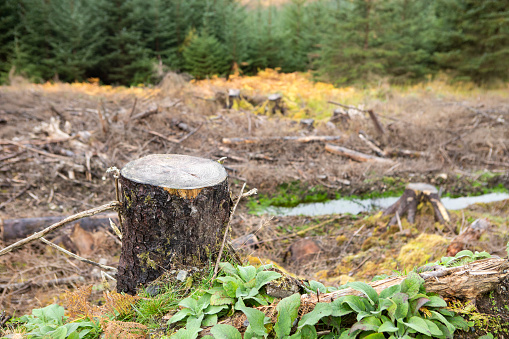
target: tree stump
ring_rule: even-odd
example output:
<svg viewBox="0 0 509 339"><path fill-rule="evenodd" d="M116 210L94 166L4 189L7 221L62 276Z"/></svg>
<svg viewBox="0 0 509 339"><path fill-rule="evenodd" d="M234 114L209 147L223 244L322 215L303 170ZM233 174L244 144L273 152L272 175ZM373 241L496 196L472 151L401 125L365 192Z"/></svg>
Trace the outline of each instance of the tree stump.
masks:
<svg viewBox="0 0 509 339"><path fill-rule="evenodd" d="M120 179L123 199L121 213L123 222L122 231L122 247L118 270L117 290L134 295L138 287L153 281L165 273L205 267L209 262L217 257L229 219L231 202L229 193L226 170L216 161L184 155L166 154L154 154L130 162L122 168Z"/></svg>
<svg viewBox="0 0 509 339"><path fill-rule="evenodd" d="M406 214L409 223L415 223L415 217L419 203L424 202L430 202L433 208L435 221L437 221L442 224L450 221L449 213L448 212L442 203L438 194L438 190L434 186L423 183L412 183L407 185L403 194L399 200L383 212L382 216L394 214L394 215L389 222L388 226L396 224L398 216L401 217Z"/></svg>

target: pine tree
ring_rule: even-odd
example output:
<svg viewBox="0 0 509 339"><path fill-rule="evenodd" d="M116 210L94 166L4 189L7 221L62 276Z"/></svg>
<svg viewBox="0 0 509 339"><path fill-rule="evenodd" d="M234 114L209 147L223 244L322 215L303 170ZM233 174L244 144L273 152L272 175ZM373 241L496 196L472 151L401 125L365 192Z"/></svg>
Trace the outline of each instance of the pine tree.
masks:
<svg viewBox="0 0 509 339"><path fill-rule="evenodd" d="M488 83L496 79L509 80L509 0L503 0L498 1L492 0L481 1L477 0L461 0L447 1L441 0L437 2L436 12L439 22L440 36L439 43L435 57L440 66L451 71L459 80L471 80L479 84Z"/></svg>
<svg viewBox="0 0 509 339"><path fill-rule="evenodd" d="M313 22L308 18L306 4L308 0L292 0L289 4L285 6L283 14L282 26L284 47L282 71L286 72L303 71L307 70L308 66L308 54L311 48L311 37L309 34Z"/></svg>
<svg viewBox="0 0 509 339"><path fill-rule="evenodd" d="M189 43L185 48L183 52L184 62L185 60L184 69L191 74L197 79L203 79L212 75L222 75L228 72L230 61L226 52L223 47L217 39L206 31L203 31L200 35L192 34L190 38Z"/></svg>
<svg viewBox="0 0 509 339"><path fill-rule="evenodd" d="M104 28L105 40L99 47L102 52L100 64L93 76L98 77L106 83L130 85L150 82L152 74L152 62L150 58L150 51L142 42L142 21L141 19L144 8L139 6L136 0L98 0L98 8L102 15L99 25Z"/></svg>
<svg viewBox="0 0 509 339"><path fill-rule="evenodd" d="M52 0L50 4L51 8L49 19L52 33L49 40L54 56L49 62L54 73L57 74L60 80L69 82L76 81L83 81L94 68L98 66L100 60L97 56L100 52L99 47L105 40L102 28L99 25L97 8L92 7L93 2L82 0Z"/></svg>
<svg viewBox="0 0 509 339"><path fill-rule="evenodd" d="M8 73L12 67L15 50L15 46L17 31L19 28L19 16L16 7L17 0L6 0L0 4L0 84L7 81Z"/></svg>
<svg viewBox="0 0 509 339"><path fill-rule="evenodd" d="M48 2L39 0L19 0L20 20L19 33L15 43L14 64L18 73L28 77L31 81L42 81L50 79L55 75L51 66L51 61L53 57L53 51L50 43L51 31L51 27L49 21L50 6Z"/></svg>

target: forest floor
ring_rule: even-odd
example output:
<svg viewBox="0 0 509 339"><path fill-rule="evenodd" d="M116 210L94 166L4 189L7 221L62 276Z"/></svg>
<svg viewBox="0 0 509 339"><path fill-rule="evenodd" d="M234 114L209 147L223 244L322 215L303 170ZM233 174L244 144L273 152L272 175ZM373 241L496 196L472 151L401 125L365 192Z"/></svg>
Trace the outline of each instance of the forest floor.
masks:
<svg viewBox="0 0 509 339"><path fill-rule="evenodd" d="M458 232L477 218L488 218L492 227L468 249L505 256L505 246L509 238L509 200L488 204L478 204L459 211L451 211L451 224L444 228L424 213L414 226L403 220L401 230L396 226L386 228L387 220L375 212L356 215L297 216L287 217L252 214L253 205L270 201L275 197L287 204L314 199L334 198L338 196L372 196L401 193L407 182L423 182L440 187L445 195L464 196L509 189L509 98L507 90L458 89L438 82L407 89L398 89L385 85L366 90L347 89L339 90L294 75L291 79L270 71L259 79L235 78L230 82L217 79L191 84L175 75L169 75L158 88L116 88L94 84L19 84L0 88L0 219L9 219L69 215L101 205L115 199L114 182L105 172L111 165L120 168L130 161L151 153L178 153L213 159L227 158L225 162L233 194L237 194L245 181L248 189L257 188L259 196L242 201L233 218L232 239L251 233L261 242L255 247L245 247L240 251L250 263L273 261L300 277L337 286L353 279L368 281L376 275L408 270L444 256L448 245ZM94 284L101 290L101 275L99 270L54 251L39 241L0 257L0 309L20 315L53 302L60 302L63 291L70 286ZM92 233L71 226L52 235L65 235L74 242L81 256L113 266L119 261L120 245L108 228ZM239 88L246 97L262 96L277 92L283 94L286 113L266 111L269 101L255 107L246 100L235 103L232 109L225 109L217 93L226 93L229 88ZM328 143L374 156L373 150L358 136L361 131L385 150L394 152L383 161L358 162L325 150ZM337 106L326 101L332 101L372 110L376 113L383 128L381 134L367 113L348 108L349 118L330 119ZM302 239L312 240L304 258L289 247ZM337 140L300 142L287 137L331 136ZM246 142L232 143L224 138L259 138ZM67 285L56 285L56 278L70 278ZM411 157L395 151L415 151Z"/></svg>

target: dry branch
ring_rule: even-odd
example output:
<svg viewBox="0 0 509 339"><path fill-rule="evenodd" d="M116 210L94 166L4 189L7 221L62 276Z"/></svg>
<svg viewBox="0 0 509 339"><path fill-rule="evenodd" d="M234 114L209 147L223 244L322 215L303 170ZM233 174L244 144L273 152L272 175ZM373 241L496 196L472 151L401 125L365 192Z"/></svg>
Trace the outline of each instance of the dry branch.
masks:
<svg viewBox="0 0 509 339"><path fill-rule="evenodd" d="M118 201L113 201L109 203L86 211L78 213L56 223L39 232L35 233L34 234L0 250L0 256L5 254L15 249L25 245L36 240L57 229L73 221L81 219L85 217L89 217L102 212L113 210L121 205Z"/></svg>
<svg viewBox="0 0 509 339"><path fill-rule="evenodd" d="M49 286L69 284L73 284L78 282L82 283L86 280L81 276L76 275L62 278L57 278L49 280L38 281L35 279L24 282L18 283L4 284L0 284L0 290L8 290L21 289L34 286L42 287L43 286Z"/></svg>
<svg viewBox="0 0 509 339"><path fill-rule="evenodd" d="M131 116L131 121L133 121L145 118L153 114L155 114L159 112L159 107L156 106L156 107L149 108L149 109L143 112L137 114L132 117Z"/></svg>
<svg viewBox="0 0 509 339"><path fill-rule="evenodd" d="M79 256L73 253L68 251L61 247L47 240L43 237L41 237L40 240L57 250L62 252L82 262L90 264L99 267L103 269L110 270L114 271L116 274L117 270L117 269L113 267L94 262L85 258Z"/></svg>
<svg viewBox="0 0 509 339"><path fill-rule="evenodd" d="M343 147L331 144L326 144L325 147L326 150L332 153L347 157L360 162L376 162L390 164L395 164L392 160L379 157L366 154L359 152Z"/></svg>
<svg viewBox="0 0 509 339"><path fill-rule="evenodd" d="M292 141L296 142L305 143L316 141L322 142L329 141L335 141L340 139L340 136L308 136L304 137L290 136L286 136L284 137L260 137L238 138L223 138L222 141L225 144L248 144L259 143L269 141Z"/></svg>

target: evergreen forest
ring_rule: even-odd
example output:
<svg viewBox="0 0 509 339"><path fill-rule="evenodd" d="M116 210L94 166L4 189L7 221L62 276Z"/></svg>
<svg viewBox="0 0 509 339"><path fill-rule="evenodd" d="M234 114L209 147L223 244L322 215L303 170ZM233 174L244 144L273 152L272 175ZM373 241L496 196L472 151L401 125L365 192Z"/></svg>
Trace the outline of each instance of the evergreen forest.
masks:
<svg viewBox="0 0 509 339"><path fill-rule="evenodd" d="M509 77L509 0L292 0L271 7L252 0L248 6L233 0L0 0L0 83L7 83L10 74L19 74L35 82L54 80L70 82L99 78L102 84L131 85L157 83L167 71L185 72L200 80L213 75L226 76L238 72L248 75L266 68L279 68L282 72L311 71L317 79L339 85L360 84L384 77L397 84L418 82L445 72L451 79L485 85L507 81Z"/></svg>

